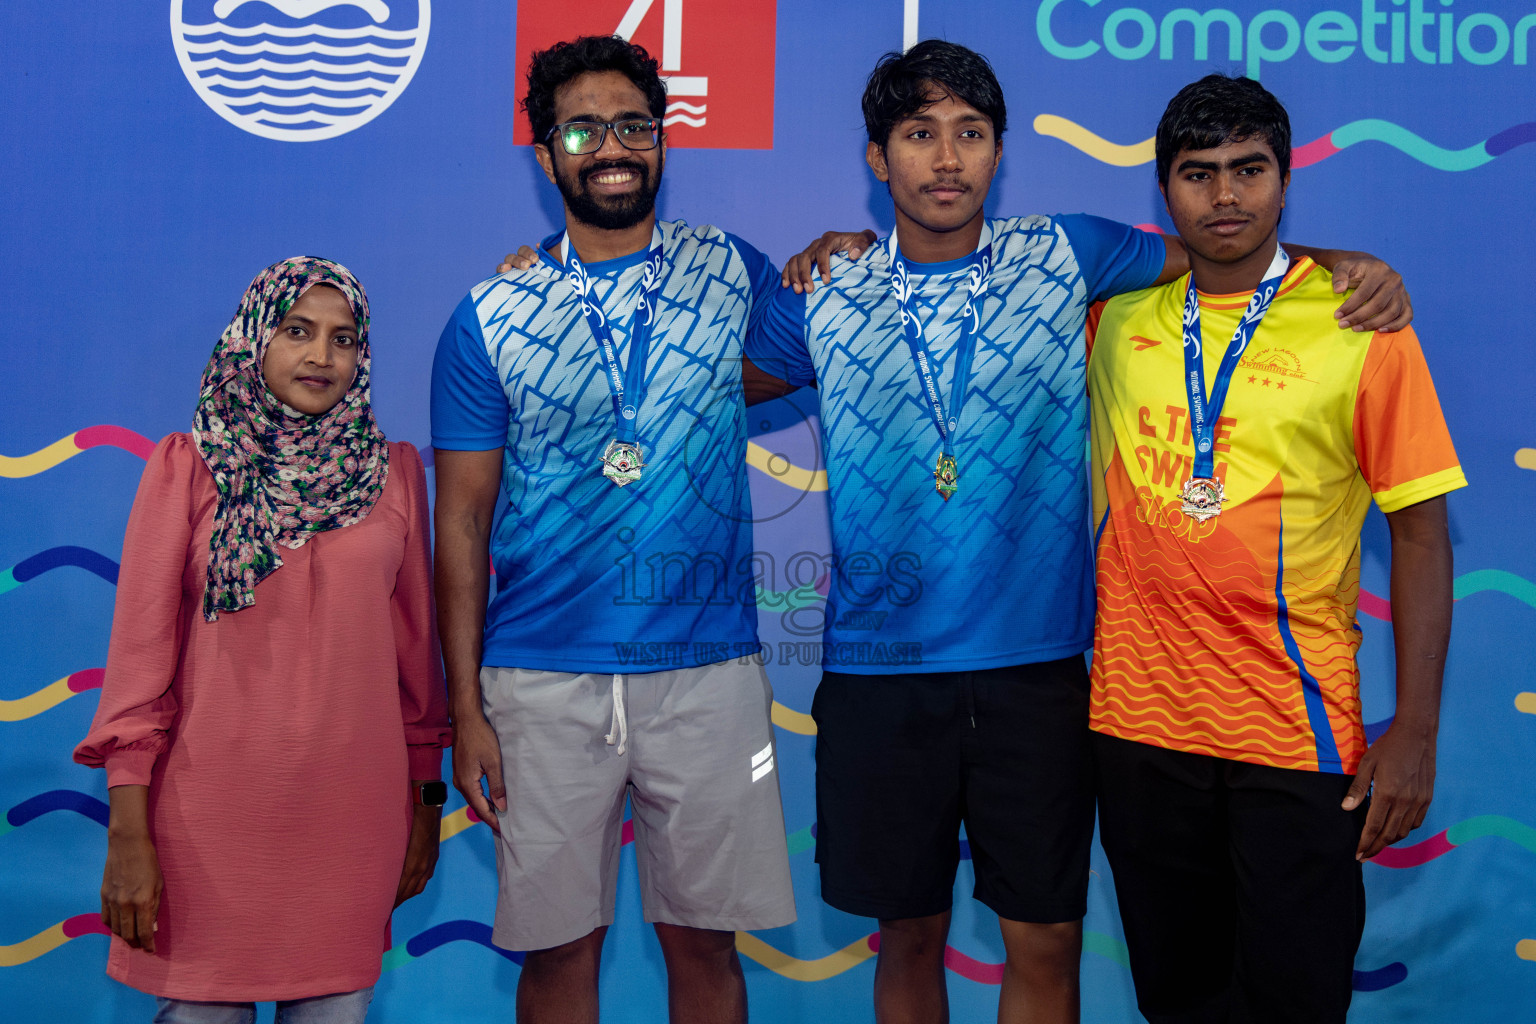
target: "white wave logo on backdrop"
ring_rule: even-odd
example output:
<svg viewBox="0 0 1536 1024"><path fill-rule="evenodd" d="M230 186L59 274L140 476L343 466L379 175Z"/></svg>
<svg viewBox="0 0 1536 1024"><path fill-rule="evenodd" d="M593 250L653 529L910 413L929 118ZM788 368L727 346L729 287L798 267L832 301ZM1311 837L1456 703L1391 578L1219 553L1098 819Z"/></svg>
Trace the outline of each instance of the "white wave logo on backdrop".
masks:
<svg viewBox="0 0 1536 1024"><path fill-rule="evenodd" d="M279 141L315 141L340 136L365 124L387 109L409 84L422 59L430 28L430 0L393 0L394 12L384 0L215 0L171 0L170 20L174 46L182 70L201 99L225 120L252 134Z"/></svg>

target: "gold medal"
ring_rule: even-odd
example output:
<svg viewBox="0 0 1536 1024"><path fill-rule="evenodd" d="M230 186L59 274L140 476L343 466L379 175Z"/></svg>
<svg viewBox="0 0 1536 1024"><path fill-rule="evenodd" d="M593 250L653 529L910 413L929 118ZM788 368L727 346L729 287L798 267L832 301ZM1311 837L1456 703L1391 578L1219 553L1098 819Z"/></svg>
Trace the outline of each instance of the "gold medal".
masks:
<svg viewBox="0 0 1536 1024"><path fill-rule="evenodd" d="M956 461L951 455L941 454L938 458L934 475L936 482L936 490L946 502L956 492L958 484L958 471Z"/></svg>
<svg viewBox="0 0 1536 1024"><path fill-rule="evenodd" d="M1218 480L1207 478L1192 478L1186 481L1181 492L1182 510L1185 515L1200 523L1220 515L1221 504L1227 501L1224 491L1224 485Z"/></svg>

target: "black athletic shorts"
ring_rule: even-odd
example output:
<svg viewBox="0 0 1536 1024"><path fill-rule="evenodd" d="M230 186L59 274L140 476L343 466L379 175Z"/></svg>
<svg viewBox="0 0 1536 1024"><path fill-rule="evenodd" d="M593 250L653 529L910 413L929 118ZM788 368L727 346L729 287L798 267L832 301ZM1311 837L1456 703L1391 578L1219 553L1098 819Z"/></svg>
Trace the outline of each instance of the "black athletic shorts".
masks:
<svg viewBox="0 0 1536 1024"><path fill-rule="evenodd" d="M1163 748L1096 734L1100 835L1111 866L1140 1011L1153 1024L1195 1024L1215 1020L1265 1024L1344 1024L1352 993L1353 962L1364 927L1365 897L1361 864L1354 859L1368 806L1346 812L1340 806L1353 776L1273 767Z"/></svg>
<svg viewBox="0 0 1536 1024"><path fill-rule="evenodd" d="M976 879L974 897L1005 919L1034 923L1072 922L1084 917L1093 822L1091 748L1088 727L1088 678L1082 656L1055 661L971 672L880 675L824 673L812 706L816 723L817 853L824 901L842 911L886 920L930 916L951 908L963 821Z"/></svg>

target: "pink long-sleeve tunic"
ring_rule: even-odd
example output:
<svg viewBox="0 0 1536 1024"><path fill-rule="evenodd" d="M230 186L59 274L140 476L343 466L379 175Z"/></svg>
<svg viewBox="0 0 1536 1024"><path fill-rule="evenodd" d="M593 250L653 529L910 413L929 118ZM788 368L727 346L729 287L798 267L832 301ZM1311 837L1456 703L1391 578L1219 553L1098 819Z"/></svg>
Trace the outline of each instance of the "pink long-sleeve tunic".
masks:
<svg viewBox="0 0 1536 1024"><path fill-rule="evenodd" d="M107 769L108 786L148 784L151 834L165 879L153 956L112 938L108 974L158 996L201 1001L285 1000L356 990L376 982L410 827L409 779L437 779L449 731L432 604L425 474L419 455L409 444L391 443L388 484L368 517L358 524L317 535L297 550L280 550L283 565L257 586L254 606L205 622L201 610L217 489L189 434L172 434L158 444L143 474L126 533L109 654L98 712L75 760Z"/></svg>

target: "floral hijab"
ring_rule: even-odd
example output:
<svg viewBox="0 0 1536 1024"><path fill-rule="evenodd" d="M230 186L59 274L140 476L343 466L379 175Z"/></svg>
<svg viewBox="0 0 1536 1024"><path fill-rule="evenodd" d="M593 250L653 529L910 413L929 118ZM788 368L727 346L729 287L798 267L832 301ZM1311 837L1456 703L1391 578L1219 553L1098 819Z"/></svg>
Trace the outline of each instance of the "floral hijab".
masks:
<svg viewBox="0 0 1536 1024"><path fill-rule="evenodd" d="M212 532L203 611L206 620L253 605L255 585L283 564L279 548L297 549L318 533L360 523L382 494L388 474L388 447L370 408L369 311L364 288L345 267L316 257L295 257L268 267L254 278L204 370L192 436L220 492ZM357 325L358 360L355 377L340 401L326 413L310 417L283 404L266 388L261 364L276 328L305 290L320 283L335 287L347 298Z"/></svg>

